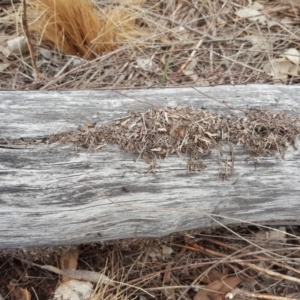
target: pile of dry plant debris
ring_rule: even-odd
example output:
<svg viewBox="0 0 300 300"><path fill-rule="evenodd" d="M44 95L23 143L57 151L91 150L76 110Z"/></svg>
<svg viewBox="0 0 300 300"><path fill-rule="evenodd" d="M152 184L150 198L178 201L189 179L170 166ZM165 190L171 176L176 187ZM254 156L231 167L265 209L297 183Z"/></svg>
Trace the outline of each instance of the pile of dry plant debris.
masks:
<svg viewBox="0 0 300 300"><path fill-rule="evenodd" d="M52 135L42 141L46 143L71 143L78 147L97 150L102 148L109 144L118 144L122 149L133 151L143 158L147 163L151 163L156 157L165 158L174 153L183 153L189 155L189 170L197 170L201 164L201 157L210 153L213 148L220 148L224 145L243 145L248 153L253 156L257 156L261 154L273 154L278 151L282 158L288 146L295 146L296 138L300 131L299 120L293 119L285 113L270 113L255 109L247 111L244 115L223 115L199 109L178 107L174 108L152 108L147 111L134 111L130 116L99 126L94 123L89 123L71 132L64 132Z"/></svg>

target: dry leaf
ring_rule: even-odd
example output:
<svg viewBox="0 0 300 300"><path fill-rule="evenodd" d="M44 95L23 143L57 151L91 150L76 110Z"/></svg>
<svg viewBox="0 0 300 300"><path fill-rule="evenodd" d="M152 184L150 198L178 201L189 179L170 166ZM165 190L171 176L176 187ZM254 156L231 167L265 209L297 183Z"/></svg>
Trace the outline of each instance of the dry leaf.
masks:
<svg viewBox="0 0 300 300"><path fill-rule="evenodd" d="M206 276L201 279L201 282L205 284L209 284L217 280L224 278L225 275L217 270L215 269L211 269ZM204 270L203 271L204 273Z"/></svg>
<svg viewBox="0 0 300 300"><path fill-rule="evenodd" d="M154 248L149 248L146 254L147 255L152 258L153 261L155 261L158 259L156 258L161 258L161 253L159 248L156 248L152 247Z"/></svg>
<svg viewBox="0 0 300 300"><path fill-rule="evenodd" d="M236 11L236 15L241 18L246 18L252 21L257 21L260 23L261 23L265 24L267 20L265 16L260 12L255 9L251 8L250 8L244 7L246 8L238 9L240 10Z"/></svg>
<svg viewBox="0 0 300 300"><path fill-rule="evenodd" d="M167 246L163 245L162 247L153 247L148 249L147 254L149 256L154 260L158 259L156 258L160 258L164 259L170 255L172 252L173 254L173 249Z"/></svg>
<svg viewBox="0 0 300 300"><path fill-rule="evenodd" d="M167 246L163 245L162 248L162 254L163 258L164 258L172 254L173 253L173 249Z"/></svg>
<svg viewBox="0 0 300 300"><path fill-rule="evenodd" d="M0 63L0 72L2 72L12 64L10 63Z"/></svg>
<svg viewBox="0 0 300 300"><path fill-rule="evenodd" d="M282 243L286 243L286 229L283 225L282 227L279 227L278 230L272 230L269 235L268 237L270 241L277 241Z"/></svg>
<svg viewBox="0 0 300 300"><path fill-rule="evenodd" d="M21 300L31 300L31 295L27 289L26 288L16 287L18 286L13 286L10 291L12 298L12 299Z"/></svg>
<svg viewBox="0 0 300 300"><path fill-rule="evenodd" d="M269 40L262 36L258 35L252 35L250 36L245 37L245 38L252 43L252 47L249 50L257 52L264 51L269 51L272 49L272 45L269 41Z"/></svg>
<svg viewBox="0 0 300 300"><path fill-rule="evenodd" d="M287 24L293 24L294 22L291 18L286 16L285 18L284 16L283 20L282 18L280 22L283 24L289 25Z"/></svg>
<svg viewBox="0 0 300 300"><path fill-rule="evenodd" d="M52 60L51 59L53 56L53 51L47 50L49 49L43 48L41 47L39 50L41 55L46 59L48 60Z"/></svg>
<svg viewBox="0 0 300 300"><path fill-rule="evenodd" d="M272 242L277 241L277 242L286 243L286 228L284 227L279 227L278 230L265 230L263 229L259 231L259 232L255 234L255 242L259 244L264 243Z"/></svg>
<svg viewBox="0 0 300 300"><path fill-rule="evenodd" d="M73 57L72 64L74 67L77 67L84 64L84 63L87 61L82 58L75 57L74 59Z"/></svg>
<svg viewBox="0 0 300 300"><path fill-rule="evenodd" d="M92 291L93 285L89 282L84 282L76 280L72 280L64 283L61 283L56 290L54 296L54 300L85 300L89 299L92 293Z"/></svg>
<svg viewBox="0 0 300 300"><path fill-rule="evenodd" d="M248 7L245 7L238 10L235 13L238 17L250 20L250 21L257 22L263 25L268 25L269 28L275 25L277 25L277 22L270 20L266 17L262 11L264 7L263 5L257 2L254 2L253 4Z"/></svg>
<svg viewBox="0 0 300 300"><path fill-rule="evenodd" d="M75 270L77 269L79 253L77 249L73 249L75 250L69 250L64 253L63 254L60 258L60 263L61 269L68 270ZM71 280L72 279L66 276L62 276L62 277L61 281L64 282Z"/></svg>
<svg viewBox="0 0 300 300"><path fill-rule="evenodd" d="M264 71L269 74L275 79L285 79L289 76L287 75L294 76L298 76L298 71L299 67L286 58L278 58L280 59L275 59L270 62L266 63L263 67Z"/></svg>
<svg viewBox="0 0 300 300"><path fill-rule="evenodd" d="M76 270L77 268L79 253L77 249L73 250L69 250L64 253L63 254L60 258L60 263L61 269L71 269Z"/></svg>
<svg viewBox="0 0 300 300"><path fill-rule="evenodd" d="M1 49L2 53L7 57L8 57L13 54L18 55L22 54L28 51L27 41L25 36L20 36L6 41L6 45Z"/></svg>
<svg viewBox="0 0 300 300"><path fill-rule="evenodd" d="M252 9L261 10L264 8L264 5L259 3L260 2L255 2L251 5L250 6Z"/></svg>
<svg viewBox="0 0 300 300"><path fill-rule="evenodd" d="M198 292L194 297L194 300L221 300L225 299L225 294L229 292L238 285L242 281L240 278L236 277L225 277L227 278L217 280L208 285L203 289Z"/></svg>
<svg viewBox="0 0 300 300"><path fill-rule="evenodd" d="M154 70L154 65L151 59L137 59L137 67L145 71L149 72L153 72Z"/></svg>
<svg viewBox="0 0 300 300"><path fill-rule="evenodd" d="M296 65L298 66L299 64L300 59L300 55L298 50L294 48L289 48L289 49L285 51L282 55L280 55L281 57L286 58Z"/></svg>

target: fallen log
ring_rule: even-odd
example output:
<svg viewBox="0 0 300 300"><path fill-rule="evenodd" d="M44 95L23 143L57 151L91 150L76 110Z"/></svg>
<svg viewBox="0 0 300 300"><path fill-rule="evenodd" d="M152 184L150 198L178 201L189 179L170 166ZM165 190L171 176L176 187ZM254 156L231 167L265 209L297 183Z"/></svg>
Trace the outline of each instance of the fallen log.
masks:
<svg viewBox="0 0 300 300"><path fill-rule="evenodd" d="M216 87L114 91L18 92L0 91L0 248L11 248L79 243L137 237L157 237L178 231L211 226L244 222L279 221L297 221L299 217L300 177L300 157L292 138L299 142L297 135L300 106L298 98L300 86L249 85L245 86L220 86ZM260 152L257 142L247 137L249 130L244 126L252 117L246 114L250 111L262 112L267 125L273 120L272 116L280 122L277 139L273 130L277 125L270 125L273 129L268 135L252 120L251 130L262 137L265 151ZM209 131L204 116L217 122L213 133ZM224 125L225 119L236 125L234 134ZM201 137L194 132L206 127ZM144 137L137 137L137 132L144 132ZM163 119L155 122L157 115ZM194 118L188 117L195 111ZM167 143L174 143L167 149ZM96 128L98 136L93 135ZM160 141L164 137L165 145ZM134 144L138 140L144 142Z"/></svg>

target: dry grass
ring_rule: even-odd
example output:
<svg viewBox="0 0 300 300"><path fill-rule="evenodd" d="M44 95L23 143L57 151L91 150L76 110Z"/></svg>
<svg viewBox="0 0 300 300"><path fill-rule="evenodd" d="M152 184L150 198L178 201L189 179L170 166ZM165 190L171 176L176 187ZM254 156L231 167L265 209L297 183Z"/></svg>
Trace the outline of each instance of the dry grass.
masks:
<svg viewBox="0 0 300 300"><path fill-rule="evenodd" d="M143 31L135 25L138 15L130 9L123 6L98 9L92 2L86 1L62 0L32 0L28 2L31 13L30 18L30 28L32 33L46 41L50 42L50 45L55 49L69 55L76 55L90 61L105 52L110 52L124 44L129 43L134 39L143 36ZM136 5L140 5L144 1L137 1Z"/></svg>
<svg viewBox="0 0 300 300"><path fill-rule="evenodd" d="M112 5L102 1L92 6L88 5L78 13L74 1L64 1L67 7L63 9L68 13L64 15L69 25L61 29L60 12L55 15L57 26L50 26L52 19L45 11L44 17L49 26L39 28L44 39L34 38L36 58L42 78L36 82L32 73L31 61L28 55L9 58L12 63L0 76L0 88L9 89L88 89L111 88L138 88L158 86L176 86L260 83L274 83L273 78L263 70L265 63L270 62L290 48L299 48L299 14L300 4L296 1L259 1L266 6L260 13L276 23L270 27L260 22L238 17L235 11L248 5L248 1L225 2L208 0L200 1L183 1L167 0L157 1L149 0L144 3L132 3L127 6L119 4ZM41 53L53 43L59 46L63 51L52 50L51 57L45 58ZM4 26L6 35L14 34L15 22L11 22L7 19ZM278 81L289 84L299 83L299 76L287 76L287 78ZM118 39L110 41L105 35L116 36L105 30L106 26L118 32ZM17 4L14 9L10 7L2 13L3 17L16 12L20 14ZM85 58L79 61L75 56L66 55L65 51ZM106 42L101 44L97 42L101 34ZM45 5L54 2L43 0ZM146 60L146 66L141 64L141 60ZM89 10L91 18L85 17ZM122 21L116 21L122 14ZM75 20L74 14L78 16Z"/></svg>
<svg viewBox="0 0 300 300"><path fill-rule="evenodd" d="M299 224L273 229L262 226L241 226L204 230L195 230L184 233L180 233L159 239L135 239L103 244L93 244L79 246L79 262L78 269L85 270L91 270L103 273L117 283L115 287L99 283L91 300L148 299L194 299L199 300L196 295L198 290L202 290L202 299L224 300L225 294L216 288L216 293L206 293L205 289L211 287L211 283L228 278L238 278L240 282L231 292L239 295L233 299L271 299L286 300L299 299L300 287L299 256ZM2 278L8 283L13 278L23 287L27 287L32 295L32 299L37 299L32 290L36 291L39 299L49 299L57 283L57 277L53 274L20 261L16 257L24 257L23 250L18 250L0 257L2 267L0 273ZM59 256L53 256L45 260L41 251L39 256L33 255L30 261L58 266ZM7 285L2 285L0 293L7 295Z"/></svg>
<svg viewBox="0 0 300 300"><path fill-rule="evenodd" d="M127 6L100 1L85 5L79 9L69 0L64 1L64 11L51 15L53 1L48 0L38 8L39 1L30 2L32 9L45 10L40 18L34 17L28 21L30 26L43 20L50 26L53 22L57 27L39 26L40 31L31 29L31 37L35 47L35 57L42 78L35 80L30 54L16 55L8 58L0 57L9 67L0 73L0 88L14 90L39 89L43 90L119 88L141 88L159 86L176 86L263 83L274 83L273 77L263 71L264 64L280 56L286 49L299 47L299 23L300 1L259 1L265 5L262 14L278 23L272 27L235 16L237 9L248 6L248 1L221 1L213 0L179 1L171 0L136 2L127 2ZM270 240L267 233L262 237L257 236L264 230L254 225L206 232L194 231L157 240L152 239L117 242L103 245L97 244L80 246L80 268L103 272L119 283L115 288L99 284L92 300L141 299L193 299L197 290L220 276L224 277L233 276L241 277L242 299L296 299L300 293L299 254L299 224L286 227L288 236ZM150 160L156 155L165 157L177 151L188 153L195 160L204 153L225 142L242 143L253 154L279 152L283 155L287 146L293 143L299 128L295 121L282 114L274 116L258 111L250 111L241 120L236 116L225 117L207 112L173 109L165 111L154 108L146 112L138 112L125 119L114 122L105 127L84 126L71 133L54 136L48 142L75 142L79 146L100 148L107 143L117 143L142 155L148 154ZM57 283L57 276L28 266L17 259L20 255L11 251L0 257L1 286L0 293L10 299L9 286L14 280L31 291L32 299L49 299ZM4 40L14 35L22 35L22 29L17 24L21 19L21 6L17 3L0 9ZM169 246L174 252L170 255L149 255L164 246ZM288 84L299 84L299 76L289 76L280 82ZM232 131L220 133L213 128L216 123L223 128L229 124ZM166 112L173 121L171 127L165 123ZM41 257L30 256L27 251L27 259L41 262ZM60 258L51 256L51 264L55 265ZM253 42L253 37L260 37L261 43ZM105 39L105 43L97 42L100 37ZM67 23L62 26L61 16ZM142 139L147 136L149 145ZM211 122L199 122L207 118ZM113 34L108 28L118 31ZM143 122L148 126L140 127Z"/></svg>

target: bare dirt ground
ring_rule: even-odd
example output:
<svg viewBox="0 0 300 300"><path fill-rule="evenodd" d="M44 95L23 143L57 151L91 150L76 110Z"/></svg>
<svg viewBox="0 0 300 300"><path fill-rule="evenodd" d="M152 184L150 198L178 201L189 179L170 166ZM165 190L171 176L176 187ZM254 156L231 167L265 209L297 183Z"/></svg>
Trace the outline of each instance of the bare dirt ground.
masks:
<svg viewBox="0 0 300 300"><path fill-rule="evenodd" d="M36 12L31 9L35 3L28 1L27 14L25 23L23 5L19 1L0 1L0 90L50 90L117 89L186 86L205 86L227 84L268 83L299 84L299 26L300 0L276 1L247 1L197 0L130 1L122 2L94 1L95 8L110 18L122 34L116 39L110 39L115 33L101 42L107 46L98 48L95 44L95 37L83 44L80 36L72 41L73 48L44 36L46 27L39 25L42 31L35 30ZM243 299L300 299L299 244L299 223L286 226L275 226L271 229L258 226L240 226L182 233L159 239L119 241L76 246L23 249L2 251L0 258L0 299L52 299L59 288L63 289L64 299L142 299L192 299L196 300ZM117 8L127 9L120 15L134 21L137 31L131 34L132 27L124 27L115 20L112 10ZM90 28L85 23L87 18L76 17L78 25L72 25L76 33L83 27ZM24 37L27 22L32 49L28 52L28 44ZM84 286L79 292L80 283L75 281L75 288L70 287L74 280L80 279ZM66 1L71 12L75 3ZM77 290L77 295L67 294L72 290ZM93 280L95 273L104 275ZM76 273L74 269L91 273ZM64 274L63 269L74 270Z"/></svg>

